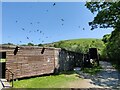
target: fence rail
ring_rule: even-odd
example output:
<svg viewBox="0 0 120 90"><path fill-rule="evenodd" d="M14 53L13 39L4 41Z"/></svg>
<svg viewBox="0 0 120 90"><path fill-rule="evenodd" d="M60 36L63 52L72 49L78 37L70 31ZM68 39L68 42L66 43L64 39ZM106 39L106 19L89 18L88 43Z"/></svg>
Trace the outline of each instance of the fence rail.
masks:
<svg viewBox="0 0 120 90"><path fill-rule="evenodd" d="M6 68L6 71L8 71L9 73L11 73L12 76L12 87L14 86L14 83L13 83L14 82L14 73L10 69ZM10 81L10 79L8 79ZM8 74L9 75L9 74ZM9 77L9 76L8 77Z"/></svg>

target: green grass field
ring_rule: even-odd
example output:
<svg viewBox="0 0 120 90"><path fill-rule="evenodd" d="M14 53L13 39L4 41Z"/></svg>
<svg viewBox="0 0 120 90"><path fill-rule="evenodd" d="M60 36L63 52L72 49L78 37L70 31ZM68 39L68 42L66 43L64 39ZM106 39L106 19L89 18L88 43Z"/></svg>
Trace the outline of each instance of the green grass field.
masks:
<svg viewBox="0 0 120 90"><path fill-rule="evenodd" d="M26 79L15 81L14 82L14 88L70 88L70 85L74 85L73 86L77 84L79 83L77 82L82 82L83 79L79 77L80 76L73 71L68 71L70 72L63 72L58 75L54 75L44 76L37 77ZM101 69L101 67L97 67L97 68L88 69L84 69L83 72L91 74L93 74L93 75L100 71L99 69ZM75 83L76 82L78 83Z"/></svg>
<svg viewBox="0 0 120 90"><path fill-rule="evenodd" d="M22 80L14 81L14 88L59 88L57 87L62 88L68 88L67 83L72 82L76 80L80 80L81 78L76 77L76 74L68 74L70 75L65 74L62 74L58 75L44 76L38 77L27 79Z"/></svg>

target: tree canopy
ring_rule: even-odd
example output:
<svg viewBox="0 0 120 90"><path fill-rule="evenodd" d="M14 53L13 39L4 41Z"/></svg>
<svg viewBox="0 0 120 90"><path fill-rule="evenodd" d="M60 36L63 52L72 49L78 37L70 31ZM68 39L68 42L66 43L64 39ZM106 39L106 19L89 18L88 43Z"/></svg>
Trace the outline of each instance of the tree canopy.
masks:
<svg viewBox="0 0 120 90"><path fill-rule="evenodd" d="M91 25L91 30L92 30L99 27L100 28L112 28L110 27L116 28L120 28L119 24L120 26L120 1L117 2L87 2L85 6L93 13L97 13L97 15L95 16L93 21L89 22L90 27Z"/></svg>
<svg viewBox="0 0 120 90"><path fill-rule="evenodd" d="M116 64L119 68L120 62L120 0L117 2L87 2L85 6L93 13L96 13L96 16L95 16L93 21L89 22L90 27L91 25L91 30L95 29L96 28L112 28L114 29L111 34L104 35L102 40L105 44L106 47L104 48L103 53L103 57L104 57L113 62L116 63Z"/></svg>
<svg viewBox="0 0 120 90"><path fill-rule="evenodd" d="M28 43L28 46L34 46L34 44L32 43Z"/></svg>
<svg viewBox="0 0 120 90"><path fill-rule="evenodd" d="M105 43L109 42L109 37L110 39L111 34L106 34L105 36L104 34L102 41Z"/></svg>

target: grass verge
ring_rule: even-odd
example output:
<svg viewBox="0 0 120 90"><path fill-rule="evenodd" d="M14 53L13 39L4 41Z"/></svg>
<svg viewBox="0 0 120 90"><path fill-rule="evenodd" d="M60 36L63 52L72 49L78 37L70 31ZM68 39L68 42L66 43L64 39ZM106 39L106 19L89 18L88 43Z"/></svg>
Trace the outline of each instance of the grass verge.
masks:
<svg viewBox="0 0 120 90"><path fill-rule="evenodd" d="M100 66L96 66L91 68L86 68L82 69L83 73L87 73L91 75L94 75L101 71L102 67Z"/></svg>
<svg viewBox="0 0 120 90"><path fill-rule="evenodd" d="M55 75L46 76L33 78L27 79L16 81L14 83L14 88L59 88L57 87L62 88L68 88L67 85L67 83L72 82L78 79L75 74L70 74L69 72L69 75L65 74Z"/></svg>

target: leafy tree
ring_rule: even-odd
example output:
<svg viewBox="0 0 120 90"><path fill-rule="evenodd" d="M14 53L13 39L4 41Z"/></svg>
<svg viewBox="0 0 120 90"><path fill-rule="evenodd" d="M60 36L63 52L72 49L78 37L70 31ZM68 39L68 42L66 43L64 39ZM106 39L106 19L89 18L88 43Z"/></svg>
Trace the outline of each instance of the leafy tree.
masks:
<svg viewBox="0 0 120 90"><path fill-rule="evenodd" d="M112 28L115 30L113 31L112 31L111 35L105 35L102 40L104 41L105 44L106 42L106 48L104 50L105 53L104 54L106 53L106 57L110 58L108 59L115 62L119 65L120 63L120 0L116 1L116 0L113 1L115 2L87 2L85 6L93 13L96 13L96 16L95 16L93 21L89 22L90 27L91 25L91 30L95 29L96 28Z"/></svg>
<svg viewBox="0 0 120 90"><path fill-rule="evenodd" d="M105 35L104 35L102 40L105 44L106 43L108 42L111 35L112 34L107 34Z"/></svg>
<svg viewBox="0 0 120 90"><path fill-rule="evenodd" d="M38 44L38 46L43 46L43 44Z"/></svg>
<svg viewBox="0 0 120 90"><path fill-rule="evenodd" d="M22 46L28 46L25 44L21 44L23 45L19 45Z"/></svg>
<svg viewBox="0 0 120 90"><path fill-rule="evenodd" d="M12 43L4 43L6 44L2 44L5 45L15 45Z"/></svg>
<svg viewBox="0 0 120 90"><path fill-rule="evenodd" d="M120 61L117 60L120 60L120 32L118 30L114 30L111 34L111 38L110 36L109 41L106 46L106 50L109 57L112 61L117 61L115 62L120 63Z"/></svg>
<svg viewBox="0 0 120 90"><path fill-rule="evenodd" d="M110 27L111 29L111 27L115 28L119 28L120 26L120 1L116 2L118 1L114 2L87 2L85 6L93 13L97 13L97 14L94 19L93 21L89 22L90 27L91 25L91 30L92 30L99 27L100 28L106 28Z"/></svg>
<svg viewBox="0 0 120 90"><path fill-rule="evenodd" d="M28 43L28 46L34 46L34 44L32 43Z"/></svg>

